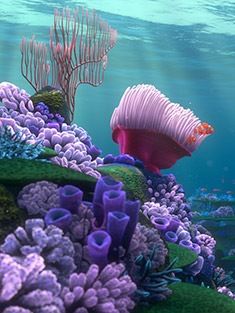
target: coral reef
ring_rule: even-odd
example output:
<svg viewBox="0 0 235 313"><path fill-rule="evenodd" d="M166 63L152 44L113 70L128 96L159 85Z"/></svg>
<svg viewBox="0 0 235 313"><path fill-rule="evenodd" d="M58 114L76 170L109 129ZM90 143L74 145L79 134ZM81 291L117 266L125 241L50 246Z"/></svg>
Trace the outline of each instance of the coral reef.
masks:
<svg viewBox="0 0 235 313"><path fill-rule="evenodd" d="M127 313L134 308L134 303L130 296L136 291L136 287L128 275L124 275L125 267L121 264L112 263L108 265L100 272L98 265L91 265L86 273L75 274L75 273L70 276L68 287L64 287L61 294L67 310L72 313L82 312L86 313L91 312L103 313L108 312L120 312Z"/></svg>
<svg viewBox="0 0 235 313"><path fill-rule="evenodd" d="M73 244L68 237L63 235L63 231L54 225L50 225L46 228L43 219L32 219L30 220L26 220L25 227L18 227L13 233L8 235L0 248L1 251L15 257L19 257L26 256L32 253L36 253L44 257L46 269L52 270L59 278L64 279L73 272L76 267L74 263L74 258L75 252Z"/></svg>
<svg viewBox="0 0 235 313"><path fill-rule="evenodd" d="M95 177L99 177L100 175L95 169L102 161L98 156L100 151L94 147L86 134L86 131L73 125L68 125L65 123L52 123L54 115L48 110L45 107L41 110L34 106L32 101L27 93L10 83L2 82L0 85L0 101L4 104L0 109L0 117L13 119L17 123L19 131L26 132L36 142L42 142L46 147L55 149L55 150L59 155L50 160L65 167L71 167L77 171L84 172ZM80 139L81 136L86 142L86 146ZM70 145L71 149L65 154ZM58 128L55 124L59 125Z"/></svg>

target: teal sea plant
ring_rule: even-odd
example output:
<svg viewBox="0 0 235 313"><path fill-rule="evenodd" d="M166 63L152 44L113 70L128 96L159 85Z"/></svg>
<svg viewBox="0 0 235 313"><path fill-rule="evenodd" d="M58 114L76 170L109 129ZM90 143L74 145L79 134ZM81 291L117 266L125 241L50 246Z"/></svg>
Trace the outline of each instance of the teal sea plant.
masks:
<svg viewBox="0 0 235 313"><path fill-rule="evenodd" d="M0 127L0 147L1 145L0 154L0 159L5 159L3 158L11 159L15 158L28 159L34 159L38 157L42 152L44 148L42 144L39 142L33 143L35 144L30 144L29 142L32 138L32 136L26 135L21 131L20 130L16 131L15 131L11 128L8 126L4 126Z"/></svg>

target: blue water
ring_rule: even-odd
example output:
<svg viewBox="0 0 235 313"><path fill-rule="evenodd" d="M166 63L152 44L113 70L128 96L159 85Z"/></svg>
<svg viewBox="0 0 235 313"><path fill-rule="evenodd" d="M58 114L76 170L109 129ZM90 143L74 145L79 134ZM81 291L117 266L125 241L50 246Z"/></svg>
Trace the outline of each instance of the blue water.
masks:
<svg viewBox="0 0 235 313"><path fill-rule="evenodd" d="M119 34L117 44L109 54L109 63L105 75L105 81L101 86L94 88L90 86L82 85L78 88L76 98L76 108L74 121L87 130L93 138L93 142L103 150L103 154L112 153L118 153L118 146L112 142L109 124L111 115L126 88L139 83L153 84L173 101L193 110L200 119L209 123L215 128L215 134L207 138L191 158L183 158L171 169L165 172L172 172L176 175L179 182L183 184L188 195L192 194L198 187L217 188L235 191L235 26L235 1L211 0L191 1L183 0L175 1L165 0L157 1L145 0L127 1L123 0L81 1L43 1L3 0L0 6L0 81L9 81L33 93L32 89L23 78L20 73L20 55L19 44L23 36L30 38L34 33L38 41L47 41L49 37L49 27L53 21L53 12L55 7L68 7L73 8L78 5L96 9L97 13L113 27L117 29Z"/></svg>

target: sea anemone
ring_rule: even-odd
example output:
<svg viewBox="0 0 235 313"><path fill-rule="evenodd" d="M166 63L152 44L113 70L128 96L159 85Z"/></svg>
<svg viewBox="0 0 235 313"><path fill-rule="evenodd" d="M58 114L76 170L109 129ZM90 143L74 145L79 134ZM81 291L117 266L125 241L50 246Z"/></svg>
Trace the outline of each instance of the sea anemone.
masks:
<svg viewBox="0 0 235 313"><path fill-rule="evenodd" d="M112 135L113 140L119 144L121 153L126 153L141 160L148 169L158 173L160 169L170 168L178 159L191 154L201 143L207 136L213 133L213 129L209 124L201 122L193 113L190 109L186 109L175 103L171 103L169 99L153 86L143 84L127 88L122 97L118 107L114 111L111 120Z"/></svg>

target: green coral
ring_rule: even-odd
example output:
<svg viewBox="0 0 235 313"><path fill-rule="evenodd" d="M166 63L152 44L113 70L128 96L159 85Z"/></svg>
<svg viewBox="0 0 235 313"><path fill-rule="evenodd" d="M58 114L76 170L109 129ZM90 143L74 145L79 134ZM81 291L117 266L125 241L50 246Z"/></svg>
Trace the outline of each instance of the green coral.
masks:
<svg viewBox="0 0 235 313"><path fill-rule="evenodd" d="M170 263L177 258L177 260L174 265L176 267L177 267L181 268L191 264L197 260L197 254L192 251L191 250L173 243L167 243L168 252L168 256L169 260Z"/></svg>
<svg viewBox="0 0 235 313"><path fill-rule="evenodd" d="M38 157L38 158L43 159L48 159L54 157L58 155L57 152L54 152L56 151L52 149L47 147L44 147Z"/></svg>
<svg viewBox="0 0 235 313"><path fill-rule="evenodd" d="M0 185L0 241L10 232L23 223L26 216L24 211L23 211L16 205L12 194L2 185Z"/></svg>
<svg viewBox="0 0 235 313"><path fill-rule="evenodd" d="M138 199L142 201L140 202L144 202L149 201L148 187L146 182L146 178L145 177L139 169L133 166L124 164L120 164L112 163L114 164L109 164L101 166L100 166L96 169L103 175L108 175L114 178L115 180L122 181L124 185L124 190L126 191L128 199Z"/></svg>
<svg viewBox="0 0 235 313"><path fill-rule="evenodd" d="M88 193L93 191L97 180L93 177L87 175L83 173L80 173L71 169L59 166L48 162L37 160L11 159L13 160L6 159L2 159L0 162L0 184L13 187L16 186L21 188L26 185L35 182L44 180L53 182L57 184L62 185L69 184L77 186L83 190L83 191Z"/></svg>
<svg viewBox="0 0 235 313"><path fill-rule="evenodd" d="M227 296L223 295L212 289L207 288L196 285L185 283L179 283L169 286L173 293L166 301L162 301L150 307L144 307L140 306L136 308L135 313L175 313L235 313L235 301Z"/></svg>
<svg viewBox="0 0 235 313"><path fill-rule="evenodd" d="M65 122L69 124L69 113L68 108L65 102L65 99L63 93L59 90L49 86L46 86L32 96L30 98L34 104L36 104L40 102L42 102L48 106L50 110L51 113L58 113L65 118Z"/></svg>

